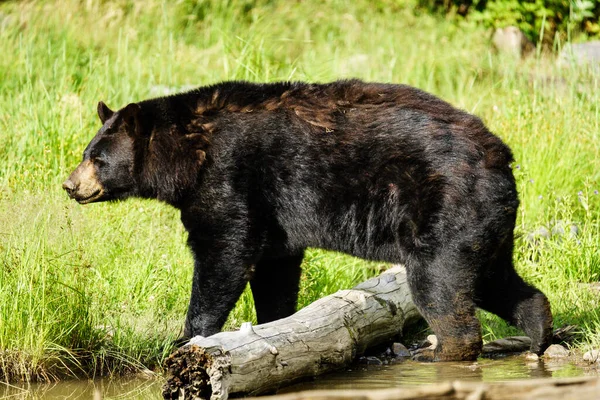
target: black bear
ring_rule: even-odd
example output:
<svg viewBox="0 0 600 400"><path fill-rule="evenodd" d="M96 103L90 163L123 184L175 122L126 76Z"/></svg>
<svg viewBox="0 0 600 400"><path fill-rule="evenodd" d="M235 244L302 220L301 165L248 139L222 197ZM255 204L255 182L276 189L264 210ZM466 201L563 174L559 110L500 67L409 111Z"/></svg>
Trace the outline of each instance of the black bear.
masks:
<svg viewBox="0 0 600 400"><path fill-rule="evenodd" d="M134 197L159 199L179 209L195 261L191 297L185 325L185 337L218 333L248 281L253 292L259 324L290 315L295 311L303 252L309 246L344 252L366 259L405 264L414 302L439 339L434 360L475 360L482 347L480 325L475 314L477 306L494 313L525 331L532 339L531 351L540 354L551 343L552 317L547 297L521 279L512 267L513 233L519 202L511 167L512 151L477 118L429 94L409 86L346 80L326 84L225 82L181 94L133 103L114 113L101 101L97 111L103 125L84 152L83 160L62 187L81 204Z"/></svg>

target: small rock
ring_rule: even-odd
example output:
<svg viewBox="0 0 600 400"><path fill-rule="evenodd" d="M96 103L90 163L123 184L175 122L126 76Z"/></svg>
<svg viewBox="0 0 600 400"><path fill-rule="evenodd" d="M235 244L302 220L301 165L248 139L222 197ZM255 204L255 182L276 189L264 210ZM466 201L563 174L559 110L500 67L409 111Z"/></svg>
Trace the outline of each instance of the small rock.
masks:
<svg viewBox="0 0 600 400"><path fill-rule="evenodd" d="M392 350L391 350L394 356L399 357L410 357L411 355L409 351L403 344L399 343L394 343L392 346Z"/></svg>
<svg viewBox="0 0 600 400"><path fill-rule="evenodd" d="M558 62L559 66L582 65L586 65L597 68L600 63L600 41L590 41L592 42L578 43L574 44L570 43L564 46L558 57Z"/></svg>
<svg viewBox="0 0 600 400"><path fill-rule="evenodd" d="M514 26L507 26L507 27L495 29L492 39L492 44L499 52L511 55L517 58L523 58L533 53L535 49L534 45L525 35L520 29Z"/></svg>
<svg viewBox="0 0 600 400"><path fill-rule="evenodd" d="M595 349L585 353L583 356L583 360L589 362L589 363L593 363L595 362L600 364L600 349Z"/></svg>
<svg viewBox="0 0 600 400"><path fill-rule="evenodd" d="M378 358L373 356L369 356L367 357L362 357L359 359L359 363L369 365L383 365L382 361Z"/></svg>
<svg viewBox="0 0 600 400"><path fill-rule="evenodd" d="M435 349L437 347L438 343L437 337L434 335L428 335L427 338L430 344L429 348L431 349Z"/></svg>
<svg viewBox="0 0 600 400"><path fill-rule="evenodd" d="M538 361L539 360L539 356L537 354L530 352L528 352L524 354L526 360L534 361Z"/></svg>
<svg viewBox="0 0 600 400"><path fill-rule="evenodd" d="M431 362L434 360L435 354L435 350L434 350L430 348L426 348L422 349L417 349L416 351L412 352L412 360L420 362ZM399 358L396 359L399 360Z"/></svg>
<svg viewBox="0 0 600 400"><path fill-rule="evenodd" d="M565 358L569 356L569 351L563 346L559 344L554 344L550 346L549 346L544 353L544 357L547 358Z"/></svg>

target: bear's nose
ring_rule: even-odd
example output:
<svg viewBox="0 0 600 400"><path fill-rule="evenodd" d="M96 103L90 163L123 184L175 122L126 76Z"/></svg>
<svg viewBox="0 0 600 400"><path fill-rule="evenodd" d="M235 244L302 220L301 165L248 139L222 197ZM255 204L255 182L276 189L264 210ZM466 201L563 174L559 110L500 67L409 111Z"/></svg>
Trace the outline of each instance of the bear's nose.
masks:
<svg viewBox="0 0 600 400"><path fill-rule="evenodd" d="M62 184L62 188L67 191L67 193L71 196L72 196L76 189L76 185L69 179L68 179Z"/></svg>

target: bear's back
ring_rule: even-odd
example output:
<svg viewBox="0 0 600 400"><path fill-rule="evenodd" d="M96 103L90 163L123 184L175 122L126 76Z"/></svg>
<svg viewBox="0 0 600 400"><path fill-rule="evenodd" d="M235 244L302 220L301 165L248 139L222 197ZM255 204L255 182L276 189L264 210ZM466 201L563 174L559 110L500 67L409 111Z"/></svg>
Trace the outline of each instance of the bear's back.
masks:
<svg viewBox="0 0 600 400"><path fill-rule="evenodd" d="M309 131L316 134L346 133L343 140L353 140L354 136L348 135L368 132L378 124L400 125L408 121L417 124L429 124L433 127L442 127L457 139L467 141L480 148L487 168L504 168L512 159L511 151L499 139L489 132L479 118L456 108L444 101L428 93L406 85L374 83L366 83L359 80L342 80L324 84L296 82L282 82L263 84L233 81L200 88L187 93L160 99L169 103L185 103L186 107L175 106L178 110L185 108L191 109L193 129L209 136L224 128L220 123L228 123L245 114L261 114L265 120L269 114L275 115L288 114L291 120L310 125L313 129ZM439 129L424 132L439 134Z"/></svg>

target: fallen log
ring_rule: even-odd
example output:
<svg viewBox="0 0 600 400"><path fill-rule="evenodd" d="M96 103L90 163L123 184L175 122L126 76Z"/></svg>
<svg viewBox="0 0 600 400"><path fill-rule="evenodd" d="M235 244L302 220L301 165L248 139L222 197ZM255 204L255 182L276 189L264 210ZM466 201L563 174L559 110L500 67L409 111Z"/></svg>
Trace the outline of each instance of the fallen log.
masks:
<svg viewBox="0 0 600 400"><path fill-rule="evenodd" d="M512 337L508 337L489 342L484 345L482 349L482 356L487 357L495 356L505 354L527 352L531 346L531 339L526 336L514 336Z"/></svg>
<svg viewBox="0 0 600 400"><path fill-rule="evenodd" d="M326 390L304 391L265 397L261 397L261 400L399 400L428 400L433 399L456 400L470 400L474 399L497 400L564 400L568 399L585 400L598 400L600 396L600 377L579 377L577 378L552 378L490 383L460 381L439 383L425 386L367 390Z"/></svg>
<svg viewBox="0 0 600 400"><path fill-rule="evenodd" d="M404 267L396 266L377 277L366 281L349 290L343 290L315 302L289 317L257 326L245 323L238 332L222 332L207 338L197 337L174 352L165 362L167 380L163 388L164 399L198 399L225 400L231 395L254 395L269 392L305 377L315 376L347 366L368 348L389 341L400 333L406 325L417 321L421 318L411 299Z"/></svg>

